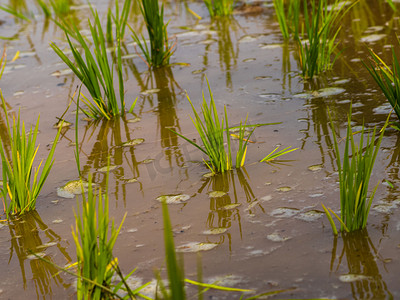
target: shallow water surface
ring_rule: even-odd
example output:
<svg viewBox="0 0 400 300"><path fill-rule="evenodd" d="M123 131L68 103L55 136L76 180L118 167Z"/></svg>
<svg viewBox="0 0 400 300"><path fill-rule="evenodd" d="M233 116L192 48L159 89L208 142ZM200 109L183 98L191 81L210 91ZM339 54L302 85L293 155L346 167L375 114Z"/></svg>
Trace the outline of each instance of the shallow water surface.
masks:
<svg viewBox="0 0 400 300"><path fill-rule="evenodd" d="M77 125L82 176L87 179L90 172L96 185L106 185L107 162L110 158L109 177L110 210L117 223L128 214L115 248L115 255L126 273L137 267L135 280L145 282L154 279L153 269L164 268L163 223L159 196L172 195L169 207L177 250L184 253L186 278L196 279L197 256L194 252L200 253L204 280L234 287L254 289L258 293L284 289L286 291L271 298L388 299L400 298L399 277L400 273L399 170L399 133L391 128L385 134L371 180L371 187L386 180L394 186L380 183L365 231L334 236L322 209L321 202L337 211L339 207L339 186L328 113L330 109L338 135L345 136L347 114L352 103L352 126L382 126L391 108L360 61L368 59L368 46L388 62L400 18L382 1L360 1L343 20L339 49L345 49L331 72L323 73L311 82L302 79L295 45L282 40L271 1L263 1L250 13L237 11L232 18L210 19L202 1L165 1L165 18L170 20L169 34L177 38L177 50L171 60L172 66L150 71L136 54L130 34L126 34L124 68L127 107L139 96L134 113L114 120L87 121L82 117L76 125L74 107L64 116L72 125L63 129L61 139L56 150L54 166L37 203L37 211L17 219L0 222L0 299L61 299L74 298L75 279L32 255L34 253L62 267L77 260L70 227L75 225L73 209L80 203L81 195L60 193L60 188L79 178L74 156L75 129ZM0 36L12 38L4 41L9 61L1 82L2 91L11 111L19 111L27 124L33 124L40 113L39 157L44 158L57 131L52 127L63 114L80 81L71 74L49 46L52 40L62 49L68 49L63 32L51 21L46 19L32 3L26 3L28 11L35 12L32 22L19 21L0 10ZM219 112L226 104L230 125L237 125L248 116L248 123L280 123L257 128L250 140L245 168L209 177L201 152L174 134L171 129L195 140L199 138L189 117L192 113L186 92L197 108L202 100L202 91L209 100L206 78L208 78ZM278 145L300 148L272 163L258 163ZM83 33L87 32L88 8L77 3L72 15ZM208 291L208 299L239 299L240 293ZM113 7L113 1L93 1L104 21L108 7ZM128 20L135 30L144 29L137 9ZM16 51L21 51L20 58L10 63ZM187 8L196 12L202 19L195 18ZM3 114L0 126L5 129Z"/></svg>

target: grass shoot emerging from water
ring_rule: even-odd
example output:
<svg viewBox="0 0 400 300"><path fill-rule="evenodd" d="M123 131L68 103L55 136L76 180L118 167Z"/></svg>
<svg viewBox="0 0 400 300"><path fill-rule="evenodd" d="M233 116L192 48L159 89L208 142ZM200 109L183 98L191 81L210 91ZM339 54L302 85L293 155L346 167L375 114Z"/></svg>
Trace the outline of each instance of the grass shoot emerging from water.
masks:
<svg viewBox="0 0 400 300"><path fill-rule="evenodd" d="M328 6L328 0L319 0L321 1L312 0L310 4L312 10L308 11L307 1L304 0L303 6L304 8L304 18L306 35L304 39L297 38L297 42L299 50L300 62L300 66L302 70L303 77L312 79L314 75L316 75L331 68L341 52L337 52L337 47L336 38L341 28L338 24L343 17L358 1L356 1L346 7L346 2L341 2L337 0L332 5ZM333 54L334 56L332 61Z"/></svg>
<svg viewBox="0 0 400 300"><path fill-rule="evenodd" d="M203 116L203 121L199 114L194 107L194 106L188 95L187 97L192 107L194 117L192 120L201 139L203 144L203 147L197 144L191 140L178 133L174 132L196 147L208 156L209 160L205 162L210 170L215 173L220 172L222 173L232 169L232 163L231 144L226 106L224 110L225 119L220 119L216 107L211 89L207 80L210 97L210 104L208 105L203 92L203 101L201 109ZM242 122L239 127L239 148L236 157L236 167L238 168L244 166L248 142L254 130L250 132L249 136L245 140L244 135L246 125L246 121L243 125ZM225 148L225 142L227 145L227 151Z"/></svg>
<svg viewBox="0 0 400 300"><path fill-rule="evenodd" d="M26 130L24 122L20 118L19 112L16 120L14 116L11 124L9 119L6 103L0 88L0 94L3 110L5 115L7 131L0 144L0 152L2 163L2 183L1 194L4 210L7 216L24 213L35 209L36 201L54 162L53 157L60 133L61 127L58 132L45 162L43 166L41 161L38 167L34 169L34 162L39 146L36 147L36 140L38 132L39 122L39 116L34 128L30 127L29 131ZM0 80L4 70L6 60L5 51L0 61Z"/></svg>
<svg viewBox="0 0 400 300"><path fill-rule="evenodd" d="M211 17L220 16L228 16L232 14L234 8L235 0L204 0L204 2L208 10Z"/></svg>
<svg viewBox="0 0 400 300"><path fill-rule="evenodd" d="M142 34L140 39L138 35L131 28L132 37L140 48L145 57L145 61L148 65L156 68L163 66L168 65L170 58L174 51L175 44L170 44L169 42L167 30L168 23L164 24L164 8L163 4L159 7L158 0L140 0L140 7L147 29L150 42L150 49Z"/></svg>
<svg viewBox="0 0 400 300"><path fill-rule="evenodd" d="M393 108L399 120L400 120L400 64L395 52L394 48L392 48L392 68L389 67L376 53L370 50L371 57L372 55L373 63L368 63L363 62L365 66L382 91ZM400 45L400 40L398 40L398 41ZM399 125L396 126L399 128Z"/></svg>
<svg viewBox="0 0 400 300"><path fill-rule="evenodd" d="M77 299L113 299L113 296L120 286L112 287L112 278L115 273L118 266L118 260L113 257L113 248L126 216L126 213L119 227L115 227L114 220L110 222L109 217L109 203L107 191L103 194L100 187L96 193L93 189L92 179L89 175L88 196L83 193L82 208L82 212L75 213L76 225L72 233L76 246L78 275L77 290Z"/></svg>
<svg viewBox="0 0 400 300"><path fill-rule="evenodd" d="M124 27L118 23L116 27L116 65L118 77L118 84L119 96L114 86L114 64L109 62L105 36L102 29L97 11L91 10L94 17L94 25L89 20L89 24L94 48L92 52L86 40L81 34L78 28L74 25L73 36L83 50L85 55L83 57L71 41L70 36L69 29L63 27L71 50L75 61L75 65L62 50L52 42L51 46L57 54L68 66L82 82L91 95L91 100L83 96L82 101L88 108L81 108L84 113L90 118L97 119L102 117L108 119L116 116L125 114L124 85L122 70L122 59L121 46L122 32ZM132 107L128 110L132 111Z"/></svg>
<svg viewBox="0 0 400 300"><path fill-rule="evenodd" d="M292 0L288 1L282 0L273 0L273 3L278 21L284 40L289 39L291 32L295 40L299 38L299 27L300 5L300 0Z"/></svg>
<svg viewBox="0 0 400 300"><path fill-rule="evenodd" d="M389 118L383 127L379 136L376 141L376 126L371 135L369 132L365 138L365 130L363 125L360 134L360 140L358 145L355 143L353 135L355 134L351 129L351 109L348 118L347 132L345 140L345 148L342 162L339 150L339 143L334 128L332 118L330 118L331 129L333 133L334 147L337 163L339 177L340 193L340 217L330 209L323 206L332 227L334 234L338 233L336 226L334 223L331 213L338 219L341 224L341 231L345 231L349 232L365 228L371 205L379 182L375 187L369 197L367 196L369 183L372 171Z"/></svg>

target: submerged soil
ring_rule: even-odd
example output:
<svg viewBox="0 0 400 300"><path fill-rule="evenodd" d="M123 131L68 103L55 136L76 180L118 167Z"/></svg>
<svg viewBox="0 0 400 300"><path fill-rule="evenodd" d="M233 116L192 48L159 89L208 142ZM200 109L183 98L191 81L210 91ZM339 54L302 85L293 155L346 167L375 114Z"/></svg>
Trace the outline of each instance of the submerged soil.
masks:
<svg viewBox="0 0 400 300"><path fill-rule="evenodd" d="M137 267L134 280L144 283L153 279L155 269L164 268L163 224L159 196L184 194L191 197L181 203L169 205L176 246L184 253L185 277L196 280L198 255L191 252L194 243L209 250L200 252L203 280L233 287L253 289L258 293L285 290L272 298L388 299L400 297L399 274L400 270L399 173L399 132L389 128L385 134L371 180L371 190L380 180L366 230L352 234L333 235L328 221L322 211L321 202L337 211L339 207L339 190L336 160L332 148L332 135L328 122L328 108L331 112L338 135L345 136L347 117L352 102L352 125L359 128L363 124L368 128L383 125L391 108L361 62L368 60L368 47L372 49L386 61L390 61L392 44L398 47L395 34L399 27L399 18L384 1L361 0L343 20L339 49L345 49L331 71L320 75L311 82L302 79L295 45L282 39L271 1L263 1L254 8L243 7L230 18L210 19L202 1L166 1L165 18L169 21L169 34L177 39L177 48L171 60L173 66L151 71L136 54L130 34L126 34L124 68L127 107L139 96L134 113L111 121L87 121L82 117L76 125L72 107L64 116L73 126L65 128L56 150L54 166L37 203L37 211L15 220L0 222L0 299L60 299L75 298L75 278L61 273L53 266L32 256L31 251L43 253L47 259L62 267L77 260L70 227L75 225L74 212L82 197L62 198L56 189L79 177L74 156L75 126L78 126L81 169L84 178L92 174L95 183L104 187L106 182L105 166L109 157L111 166L109 182L110 212L118 224L128 213L114 251L125 274ZM54 125L67 108L79 83L48 45L52 40L62 49L68 49L63 32L30 3L26 3L28 11L35 12L32 22L19 21L0 10L0 36L13 38L4 42L9 60L0 85L11 111L19 111L26 124L34 124L40 113L39 158L45 158L56 132ZM195 140L199 138L189 117L192 113L186 92L197 108L204 97L209 100L206 77L209 81L219 112L226 104L230 125L237 125L248 116L248 123L280 123L257 128L249 144L246 163L242 169L209 177L202 176L209 172L202 162L202 153L169 130L173 129ZM258 162L278 145L299 149L269 164ZM86 17L91 13L86 6L77 3L72 13L78 25L87 33ZM240 293L208 291L208 299L239 299ZM137 7L128 20L135 30L145 30ZM108 7L113 7L114 1L93 1L104 21ZM124 148L123 142L144 138L144 142ZM20 58L10 63L16 51L21 51ZM187 8L203 17L198 20ZM0 126L5 130L3 114Z"/></svg>

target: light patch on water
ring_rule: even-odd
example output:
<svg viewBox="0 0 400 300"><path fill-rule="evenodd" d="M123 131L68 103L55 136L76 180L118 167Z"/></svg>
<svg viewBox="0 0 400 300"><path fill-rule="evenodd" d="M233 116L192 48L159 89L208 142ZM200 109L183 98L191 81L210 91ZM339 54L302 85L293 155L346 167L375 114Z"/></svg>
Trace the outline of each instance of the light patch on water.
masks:
<svg viewBox="0 0 400 300"><path fill-rule="evenodd" d="M128 123L135 123L141 121L141 118L139 117L135 117L137 118L127 120Z"/></svg>
<svg viewBox="0 0 400 300"><path fill-rule="evenodd" d="M56 219L51 222L54 224L59 224L63 222L63 220L61 219Z"/></svg>
<svg viewBox="0 0 400 300"><path fill-rule="evenodd" d="M217 247L219 245L215 243L207 243L195 242L191 242L186 244L185 244L178 247L175 249L179 252L191 252L208 251L213 249Z"/></svg>
<svg viewBox="0 0 400 300"><path fill-rule="evenodd" d="M378 212L383 213L389 213L394 209L398 206L397 205L392 203L382 203L384 204L380 204L374 205L372 209Z"/></svg>
<svg viewBox="0 0 400 300"><path fill-rule="evenodd" d="M66 198L74 198L76 194L77 195L83 194L81 193L83 192L81 191L86 192L89 186L88 182L78 180L74 180L67 183L62 187L57 188L57 194L59 197Z"/></svg>
<svg viewBox="0 0 400 300"><path fill-rule="evenodd" d="M46 248L54 246L58 244L57 242L50 242L43 244L36 247L37 249Z"/></svg>
<svg viewBox="0 0 400 300"><path fill-rule="evenodd" d="M344 88L336 87L327 87L329 88L324 88L317 91L319 96L320 97L324 97L336 95L340 94L346 91Z"/></svg>
<svg viewBox="0 0 400 300"><path fill-rule="evenodd" d="M287 192L292 190L292 188L288 186L282 186L284 187L280 187L276 189L277 191L282 192Z"/></svg>
<svg viewBox="0 0 400 300"><path fill-rule="evenodd" d="M390 103L387 102L377 107L373 108L374 115L375 114L384 114L386 115L391 112L392 108L392 105L391 107Z"/></svg>
<svg viewBox="0 0 400 300"><path fill-rule="evenodd" d="M131 228L126 231L129 233L133 233L138 231L138 229L136 228Z"/></svg>
<svg viewBox="0 0 400 300"><path fill-rule="evenodd" d="M360 41L363 42L368 43L372 43L380 40L387 36L385 35L387 34L373 34L369 35L361 37Z"/></svg>
<svg viewBox="0 0 400 300"><path fill-rule="evenodd" d="M15 97L20 96L26 93L24 92L26 91L20 90L22 91L17 91L13 93L14 98Z"/></svg>
<svg viewBox="0 0 400 300"><path fill-rule="evenodd" d="M267 234L267 239L268 239L274 242L283 242L288 240L292 238L290 237L284 236L276 232L268 235Z"/></svg>
<svg viewBox="0 0 400 300"><path fill-rule="evenodd" d="M137 145L142 144L145 140L142 138L135 138L137 139L130 140L126 142L122 143L122 145L120 146L127 147L133 146Z"/></svg>
<svg viewBox="0 0 400 300"><path fill-rule="evenodd" d="M123 182L128 183L133 183L138 182L137 178L128 178L123 180L125 181Z"/></svg>
<svg viewBox="0 0 400 300"><path fill-rule="evenodd" d="M157 93L161 90L157 88L154 89L149 89L141 92L140 94L143 95L148 95L152 94Z"/></svg>
<svg viewBox="0 0 400 300"><path fill-rule="evenodd" d="M139 57L139 55L134 53L130 53L132 54L128 54L121 56L121 59L126 60L126 59L130 59L134 58Z"/></svg>
<svg viewBox="0 0 400 300"><path fill-rule="evenodd" d="M156 198L156 200L157 200L161 202L165 201L168 204L179 204L184 202L190 199L190 196L186 194L176 194L174 195L163 195Z"/></svg>
<svg viewBox="0 0 400 300"><path fill-rule="evenodd" d="M234 204L229 204L222 207L221 209L226 210L232 210L242 205L240 204L242 203L232 203Z"/></svg>
<svg viewBox="0 0 400 300"><path fill-rule="evenodd" d="M240 43L247 43L256 41L257 39L256 37L249 35L244 35L246 36L242 36L238 41Z"/></svg>
<svg viewBox="0 0 400 300"><path fill-rule="evenodd" d="M246 63L251 62L256 60L256 58L246 58L248 59L243 59L242 62Z"/></svg>
<svg viewBox="0 0 400 300"><path fill-rule="evenodd" d="M274 49L281 48L282 46L282 44L262 44L258 46L262 49Z"/></svg>
<svg viewBox="0 0 400 300"><path fill-rule="evenodd" d="M117 166L115 165L111 165L109 166L105 166L103 167L98 169L99 172L104 172L111 171L117 168Z"/></svg>
<svg viewBox="0 0 400 300"><path fill-rule="evenodd" d="M46 254L42 252L38 252L38 253L27 255L26 258L30 260L34 260L36 259L43 258L47 255Z"/></svg>
<svg viewBox="0 0 400 300"><path fill-rule="evenodd" d="M323 165L319 164L317 165L313 165L308 167L308 171L309 170L313 172L316 172L321 170L323 167Z"/></svg>
<svg viewBox="0 0 400 300"><path fill-rule="evenodd" d="M202 177L205 178L209 178L214 176L216 174L212 172L208 172L210 173L203 174Z"/></svg>
<svg viewBox="0 0 400 300"><path fill-rule="evenodd" d="M58 70L50 74L50 75L55 77L64 76L74 73L73 72L70 68L66 69Z"/></svg>
<svg viewBox="0 0 400 300"><path fill-rule="evenodd" d="M209 197L212 198L217 198L225 196L227 193L223 191L213 191L209 192Z"/></svg>
<svg viewBox="0 0 400 300"><path fill-rule="evenodd" d="M203 231L203 234L208 235L217 235L225 233L228 229L226 228L221 227L219 228L214 228L207 230Z"/></svg>
<svg viewBox="0 0 400 300"><path fill-rule="evenodd" d="M274 209L270 214L271 216L278 217L289 218L294 216L299 213L299 209L294 208L282 207L280 208Z"/></svg>
<svg viewBox="0 0 400 300"><path fill-rule="evenodd" d="M260 199L260 200L264 202L269 201L273 198L272 197L271 195L267 195L263 197Z"/></svg>
<svg viewBox="0 0 400 300"><path fill-rule="evenodd" d="M305 212L298 214L300 215L295 216L296 219L299 219L304 221L311 222L315 221L321 218L324 214L322 211L315 210L312 210Z"/></svg>
<svg viewBox="0 0 400 300"><path fill-rule="evenodd" d="M330 87L326 88L323 88L316 91L306 91L306 92L293 95L293 97L297 98L308 99L332 96L340 94L346 91L344 88L336 87Z"/></svg>
<svg viewBox="0 0 400 300"><path fill-rule="evenodd" d="M205 39L207 40L203 40L198 43L200 44L209 45L214 43L218 41L214 39Z"/></svg>
<svg viewBox="0 0 400 300"><path fill-rule="evenodd" d="M243 282L243 278L237 275L231 274L227 275L222 275L213 277L206 279L206 281L205 282L209 284L213 284L222 286L231 287L235 286Z"/></svg>
<svg viewBox="0 0 400 300"><path fill-rule="evenodd" d="M364 275L358 274L347 274L339 276L339 280L343 282L349 283L362 280L369 279L370 277Z"/></svg>
<svg viewBox="0 0 400 300"><path fill-rule="evenodd" d="M351 81L351 79L340 79L342 80L337 80L332 83L335 85L345 84Z"/></svg>

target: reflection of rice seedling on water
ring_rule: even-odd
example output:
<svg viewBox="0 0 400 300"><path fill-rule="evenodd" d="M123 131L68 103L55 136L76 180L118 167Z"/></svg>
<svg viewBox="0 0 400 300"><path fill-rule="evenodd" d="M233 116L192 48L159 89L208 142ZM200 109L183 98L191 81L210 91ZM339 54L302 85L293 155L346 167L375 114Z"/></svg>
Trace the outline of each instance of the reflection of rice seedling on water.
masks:
<svg viewBox="0 0 400 300"><path fill-rule="evenodd" d="M20 113L19 112L16 120L14 116L11 125L10 123L5 100L0 88L0 94L2 105L5 115L7 131L6 138L2 139L0 146L0 153L2 161L2 177L3 186L1 190L1 194L4 210L7 216L14 214L20 214L35 209L37 198L51 169L54 162L53 157L57 142L60 134L61 128L59 129L47 158L42 168L42 161L36 169L33 165L35 158L39 148L36 144L40 117L38 117L35 127L31 127L27 133L24 121L21 125ZM0 80L5 67L5 51L0 61ZM9 149L10 153L6 150Z"/></svg>
<svg viewBox="0 0 400 300"><path fill-rule="evenodd" d="M334 141L334 148L336 157L339 177L340 193L340 217L330 209L322 205L331 224L334 234L338 233L336 226L330 213L331 213L341 222L341 230L349 232L365 228L373 199L378 186L377 184L369 197L367 196L370 178L372 171L385 130L388 124L388 118L376 142L376 127L373 131L372 134L368 133L367 137L364 136L365 130L363 125L360 134L360 139L358 147L355 142L353 135L355 134L351 129L351 109L348 117L347 134L345 140L345 148L343 156L343 164L339 150L339 143L334 128L332 119L330 120ZM366 140L364 147L364 138Z"/></svg>

